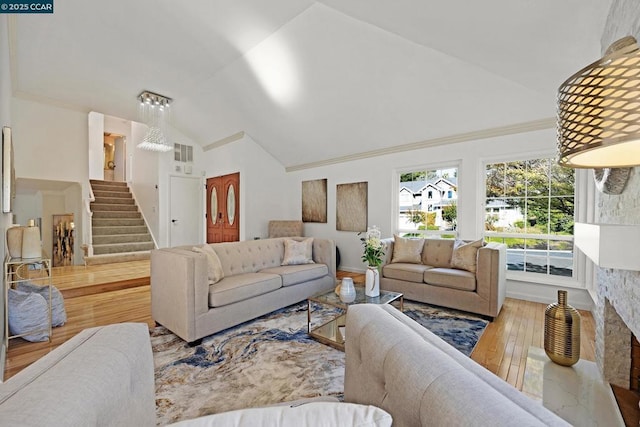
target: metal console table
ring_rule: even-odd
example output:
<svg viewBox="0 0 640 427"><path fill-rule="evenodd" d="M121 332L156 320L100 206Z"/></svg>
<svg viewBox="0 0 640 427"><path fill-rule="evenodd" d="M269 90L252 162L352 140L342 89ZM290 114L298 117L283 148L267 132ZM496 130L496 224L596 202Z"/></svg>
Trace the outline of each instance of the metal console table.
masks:
<svg viewBox="0 0 640 427"><path fill-rule="evenodd" d="M4 322L5 326L4 337L4 350L8 351L9 340L34 333L48 331L49 341L51 341L52 334L52 280L51 259L43 253L39 258L16 258L6 257L4 264L4 277L5 281L4 288ZM18 335L10 335L9 324L8 320L9 316L8 299L9 288L13 288L15 284L27 280L36 285L48 287L49 294L48 303L48 325L44 328L34 329ZM0 371L0 381L4 381L4 364L3 362Z"/></svg>

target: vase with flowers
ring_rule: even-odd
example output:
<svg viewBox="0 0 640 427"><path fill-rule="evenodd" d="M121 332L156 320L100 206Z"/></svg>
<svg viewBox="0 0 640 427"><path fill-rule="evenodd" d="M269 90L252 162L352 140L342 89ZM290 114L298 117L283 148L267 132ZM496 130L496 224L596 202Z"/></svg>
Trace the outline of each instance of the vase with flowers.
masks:
<svg viewBox="0 0 640 427"><path fill-rule="evenodd" d="M365 295L369 297L376 297L380 295L379 274L380 276L379 268L382 263L382 260L385 254L383 246L381 242L381 233L378 227L374 225L374 226L368 228L365 237L361 238L364 249L362 257L362 261L366 262L368 266L365 277Z"/></svg>

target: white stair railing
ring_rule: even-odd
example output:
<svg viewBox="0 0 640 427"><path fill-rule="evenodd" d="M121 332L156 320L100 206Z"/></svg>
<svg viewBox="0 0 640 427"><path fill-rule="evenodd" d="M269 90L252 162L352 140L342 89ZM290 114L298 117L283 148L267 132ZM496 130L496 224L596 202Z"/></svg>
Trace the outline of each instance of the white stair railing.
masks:
<svg viewBox="0 0 640 427"><path fill-rule="evenodd" d="M83 223L85 226L83 231L84 239L83 249L85 249L85 256L93 256L92 224L92 219L93 213L91 210L90 203L96 200L92 188L91 183L89 183L89 197L84 199Z"/></svg>

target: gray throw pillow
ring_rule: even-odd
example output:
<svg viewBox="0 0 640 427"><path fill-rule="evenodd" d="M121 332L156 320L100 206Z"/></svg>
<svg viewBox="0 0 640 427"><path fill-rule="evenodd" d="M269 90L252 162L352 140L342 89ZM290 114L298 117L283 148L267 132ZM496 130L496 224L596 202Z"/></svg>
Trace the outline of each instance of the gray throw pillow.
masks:
<svg viewBox="0 0 640 427"><path fill-rule="evenodd" d="M13 289L8 289L8 316L9 330L11 335L19 335L37 330L40 331L21 337L26 340L34 342L45 341L49 339L48 327L49 323L48 310L48 303L42 296L37 293L28 293Z"/></svg>
<svg viewBox="0 0 640 427"><path fill-rule="evenodd" d="M64 299L61 293L56 287L52 285L51 290L52 325L53 327L62 326L66 322L67 318L64 302ZM49 298L49 291L47 286L39 286L28 281L23 281L16 284L16 289L23 292L34 292L39 294L44 297L47 302Z"/></svg>

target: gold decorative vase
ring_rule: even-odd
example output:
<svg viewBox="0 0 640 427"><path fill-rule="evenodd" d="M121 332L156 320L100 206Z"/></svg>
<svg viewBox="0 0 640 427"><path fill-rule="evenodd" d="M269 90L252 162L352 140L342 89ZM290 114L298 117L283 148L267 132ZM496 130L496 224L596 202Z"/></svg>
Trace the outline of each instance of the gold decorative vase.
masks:
<svg viewBox="0 0 640 427"><path fill-rule="evenodd" d="M580 315L576 309L567 304L567 292L559 289L558 294L558 302L549 305L545 311L544 338L544 347L546 355L554 362L563 366L570 366L578 362L580 355Z"/></svg>

